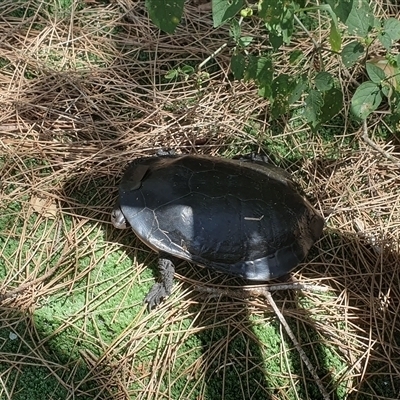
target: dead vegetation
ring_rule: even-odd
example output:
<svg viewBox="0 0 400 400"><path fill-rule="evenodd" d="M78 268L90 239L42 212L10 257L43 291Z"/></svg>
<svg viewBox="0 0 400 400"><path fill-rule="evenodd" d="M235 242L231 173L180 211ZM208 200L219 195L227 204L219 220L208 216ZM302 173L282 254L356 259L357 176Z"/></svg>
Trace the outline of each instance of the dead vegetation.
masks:
<svg viewBox="0 0 400 400"><path fill-rule="evenodd" d="M0 153L1 180L0 195L0 255L1 289L0 398L17 400L26 367L39 366L55 380L54 399L62 389L64 398L118 399L261 398L319 398L320 391L309 392L313 380L263 297L240 296L235 282L184 264L180 269L173 295L158 309L148 315L140 302L153 275L142 276L155 258L127 232L114 232L108 217L116 195L118 177L130 159L170 147L180 152L232 155L265 148L265 143L287 143L287 158L295 161L285 161L284 153L272 156L295 174L301 186L327 220L324 235L304 265L292 274L298 282L330 288L328 292L274 292L273 297L332 398L398 398L400 394L400 241L399 166L365 143L347 120L335 128L328 145L299 121L282 123L277 134L268 120L268 105L252 85L230 80L228 48L205 66L209 76L200 72L172 82L164 78L165 73L184 64L198 65L228 40L227 27L214 31L208 10L189 1L184 20L173 37L159 32L146 18L142 2L119 0L110 3L76 2L66 10L56 8L52 2L4 0L0 6ZM374 135L385 114L379 114L368 124L369 137L396 160L400 159L395 145ZM338 59L324 52L325 65L338 73L344 88L355 78L339 71ZM292 45L311 56L313 42L300 32ZM39 328L37 313L65 298L65 310L40 313L48 328ZM55 348L58 337L66 332L72 339L68 348ZM262 329L273 326L280 343L267 343L272 331ZM113 327L124 316L128 322L116 333ZM73 299L78 293L84 297L82 305L75 305ZM261 28L247 27L253 35L263 35ZM281 371L271 369L273 360L280 360ZM396 11L381 4L387 14ZM335 367L328 360L341 360ZM104 311L104 319L95 319ZM282 72L287 67L282 58ZM321 39L327 33L321 28Z"/></svg>

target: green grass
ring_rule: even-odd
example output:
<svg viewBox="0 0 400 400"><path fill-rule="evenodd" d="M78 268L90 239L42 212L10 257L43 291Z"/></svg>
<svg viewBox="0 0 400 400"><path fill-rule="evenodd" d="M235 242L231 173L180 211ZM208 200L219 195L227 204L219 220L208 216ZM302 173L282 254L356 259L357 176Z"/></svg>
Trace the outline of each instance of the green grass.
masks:
<svg viewBox="0 0 400 400"><path fill-rule="evenodd" d="M54 341L48 341L37 350L38 343L47 337L48 327L45 332L40 325L35 323L35 319L28 314L20 315L9 315L9 326L1 326L0 331L2 361L0 365L1 376L6 377L5 390L13 393L12 398L17 400L30 399L66 399L68 394L71 390L71 386L80 381L89 372L85 364L69 356L72 340L64 342L64 346ZM90 399L90 396L81 396L80 399Z"/></svg>
<svg viewBox="0 0 400 400"><path fill-rule="evenodd" d="M105 256L106 245L95 226L89 223L74 234L91 243L90 251L69 263L62 262L60 253L52 254L51 258L40 267L38 275L59 262L69 269L60 281L56 274L63 272L62 268L51 278L60 284L74 275L86 271L82 278L40 300L33 313L9 313L8 325L0 327L1 354L6 355L2 370L7 377L6 388L16 394L14 399L65 399L72 387L79 387L78 398L90 399L100 383L91 377L90 369L82 359L82 354L89 352L99 358L128 328L135 334L135 315L140 315L143 299L153 283L154 277L152 269L148 268L136 278L132 269L132 260L123 248ZM188 316L175 323L155 313L147 321L147 332L132 359L135 367L151 371L155 354L173 345L175 360L168 370L160 372L158 390L175 398L195 399L202 394L207 399L221 398L234 399L238 394L238 381L243 398L251 394L253 399L265 399L266 394L273 395L276 387L290 387L291 383L283 374L300 367L297 351L293 348L289 352L287 365L279 356L282 346L290 347L290 341L283 344L277 321L266 322L262 319L247 315L244 308L237 316L227 320L214 317L212 322L217 327L201 329L199 333L186 336L185 332L193 323L193 316L202 314L195 307ZM31 253L35 246L35 238L46 236L47 241L53 240L57 232L49 222L34 214L27 220L16 218L30 200L22 202L10 201L0 221L2 237L8 236L6 250L0 259L0 279L6 279L8 269L4 261L18 258L20 263L33 269L35 259L44 259L43 252L36 248L33 260ZM74 190L76 197L84 204L92 204L98 199L85 183L83 190ZM321 349L323 363L330 369L341 363L333 353L323 354ZM197 373L188 377L186 372L200 358L206 360ZM150 382L150 378L145 378L130 387L134 393ZM70 217L64 217L65 234L74 228ZM126 338L116 347L122 353L130 347ZM123 241L127 247L134 239L133 234L126 233ZM319 398L314 384L309 384L308 391L312 391L315 399ZM12 362L16 359L23 363L19 368L12 367ZM21 248L22 229L31 240L24 240ZM204 376L206 384L199 384L198 376ZM207 320L202 323L200 318L198 322L200 328L208 325ZM67 239L62 235L57 237L61 243ZM111 389L103 394L105 399L111 393ZM12 227L15 235L7 234ZM244 332L243 327L249 331L250 336ZM307 393L304 387L300 393ZM119 356L116 352L111 359Z"/></svg>
<svg viewBox="0 0 400 400"><path fill-rule="evenodd" d="M262 131L261 124L255 120L249 120L244 127L244 134L233 137L221 155L229 157L238 154L243 154L241 155L260 152L260 148L276 165L286 168L289 163L300 165L306 159L315 159L313 143L317 140L323 143L324 152L323 157L332 161L337 160L343 155L343 149L350 149L356 150L360 147L358 141L354 135L343 136L343 127L344 121L343 116L338 115L333 119L329 125L322 126L316 134L305 128L304 123L298 118L289 121L289 124L296 133L292 133L282 137L283 127L282 121L272 121L269 130Z"/></svg>
<svg viewBox="0 0 400 400"><path fill-rule="evenodd" d="M89 268L90 272L77 282L68 290L58 291L42 300L33 313L9 314L8 325L0 328L1 354L7 355L7 364L3 363L2 371L7 377L6 388L13 391L15 399L65 399L73 386L79 386L78 399L90 399L97 392L99 382L90 378L90 371L82 358L82 352L89 352L99 358L127 328L135 330L134 320L142 307L141 303L152 283L153 274L149 267L139 277L148 283L137 285L130 282L132 263L129 257L121 258L126 250L122 249L104 257L105 243L96 235L95 247L89 256L80 257L75 269L79 272ZM295 384L289 379L287 373L302 370L299 355L289 339L282 340L279 325L276 321L245 314L245 309L235 317L231 317L228 321L214 317L215 328L202 330L185 338L185 329L190 329L197 309L179 322L174 323L156 313L148 319L146 336L131 361L139 373L143 368L152 371L155 354L172 346L175 350L175 360L166 373L159 374L159 392L177 398L195 399L202 395L211 400L217 398L236 399L239 389L244 399L251 393L251 398L262 400L277 393L275 388L287 387L287 396L320 399L320 393L310 376L306 372L307 382L301 379ZM315 346L305 345L304 349L315 365L320 365L319 374L328 388L332 387L336 398L345 398L345 382L336 383L340 373L346 366L334 349L329 346L319 344ZM304 344L321 342L321 336L315 331L298 327L295 322L288 319L292 329ZM205 358L207 367L188 377L186 372L200 358ZM148 378L131 385L132 392L139 391L149 382ZM130 347L127 337L117 348L121 354ZM313 304L301 300L298 305L306 309ZM38 223L33 219L26 229L28 233ZM376 393L381 393L386 384L382 383L375 387ZM18 368L11 367L13 360L23 361ZM198 376L205 376L205 387L199 383ZM110 389L99 398L107 398L114 390ZM17 249L19 240L7 244ZM21 251L19 255L23 257L28 258L28 252ZM286 356L284 361L281 356L282 347ZM99 260L93 269L93 259Z"/></svg>

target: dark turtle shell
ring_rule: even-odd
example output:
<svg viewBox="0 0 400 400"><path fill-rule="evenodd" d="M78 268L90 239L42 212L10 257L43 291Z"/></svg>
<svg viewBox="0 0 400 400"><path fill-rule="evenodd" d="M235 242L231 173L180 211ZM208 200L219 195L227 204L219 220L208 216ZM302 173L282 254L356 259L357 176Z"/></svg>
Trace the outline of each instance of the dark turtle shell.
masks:
<svg viewBox="0 0 400 400"><path fill-rule="evenodd" d="M324 223L323 219L308 202L296 190L288 174L279 168L258 161L231 160L202 156L186 155L143 158L134 161L124 173L119 190L119 199L113 213L113 222L116 227L125 228L127 221L137 236L149 247L162 254L167 254L232 275L255 281L265 281L282 276L290 271L302 261L315 241L320 237Z"/></svg>

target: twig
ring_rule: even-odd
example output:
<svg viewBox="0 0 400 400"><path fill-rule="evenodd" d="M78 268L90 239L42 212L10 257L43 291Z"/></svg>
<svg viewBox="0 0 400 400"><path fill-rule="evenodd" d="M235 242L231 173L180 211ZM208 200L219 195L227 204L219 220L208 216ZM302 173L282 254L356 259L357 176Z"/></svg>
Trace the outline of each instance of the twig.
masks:
<svg viewBox="0 0 400 400"><path fill-rule="evenodd" d="M212 59L216 57L228 44L229 43L225 42L215 51L212 54L199 64L198 69L198 71L201 71L202 67ZM239 26L242 24L243 18L241 16L238 22Z"/></svg>
<svg viewBox="0 0 400 400"><path fill-rule="evenodd" d="M240 291L228 290L220 289L212 287L203 287L195 286L195 290L208 293L217 296L225 295L231 297L241 298L249 294L255 294L264 297L270 304L297 350L300 356L316 383L324 400L330 400L329 396L310 361L294 335L276 304L271 295L271 290L287 290L289 289L300 290L320 291L325 292L329 290L329 287L323 287L316 285L311 285L296 283L289 284L280 284L251 288L244 288Z"/></svg>
<svg viewBox="0 0 400 400"><path fill-rule="evenodd" d="M45 274L38 278L34 279L31 280L22 284L16 288L12 290L4 292L5 293L0 294L0 303L1 303L6 300L11 298L13 299L17 297L18 295L22 294L29 288L34 285L36 286L50 277L56 272L59 267L57 266L50 268Z"/></svg>
<svg viewBox="0 0 400 400"><path fill-rule="evenodd" d="M322 383L310 361L294 335L272 297L270 292L267 290L265 290L264 296L268 301L274 310L281 323L282 324L297 350L302 360L315 381L317 385L324 400L329 400L330 398L328 393Z"/></svg>
<svg viewBox="0 0 400 400"><path fill-rule="evenodd" d="M273 284L259 287L257 286L253 288L245 288L243 290L251 293L258 294L263 296L266 290L269 291L293 290L304 290L314 292L327 292L332 289L327 286L322 286L310 284L296 283L286 283L284 284Z"/></svg>
<svg viewBox="0 0 400 400"><path fill-rule="evenodd" d="M294 18L295 20L300 26L308 36L311 40L313 42L314 46L316 49L320 49L320 43L319 43L314 39L312 35L309 31L300 20L296 15L297 14L294 14Z"/></svg>
<svg viewBox="0 0 400 400"><path fill-rule="evenodd" d="M399 160L394 157L381 148L374 142L368 137L368 129L366 120L363 120L362 134L361 137L366 143L376 151L383 155L386 158L391 161L395 163L400 167L400 165Z"/></svg>
<svg viewBox="0 0 400 400"><path fill-rule="evenodd" d="M199 64L198 69L199 72L203 66L220 53L227 45L227 43L223 43L216 51L215 50L212 54Z"/></svg>
<svg viewBox="0 0 400 400"><path fill-rule="evenodd" d="M27 282L23 283L16 288L9 291L6 291L2 293L0 291L0 304L6 300L11 299L15 299L17 296L22 294L32 286L37 286L38 284L43 282L52 276L59 268L59 262L53 267L49 268L43 275L35 279L28 280ZM58 244L56 249L53 254L55 254L60 250L63 244L60 240L61 232L60 228L61 224L60 222L57 227L57 230L54 243Z"/></svg>
<svg viewBox="0 0 400 400"><path fill-rule="evenodd" d="M294 290L304 290L314 292L326 292L330 290L330 288L326 286L322 286L309 284L295 283L284 283L282 284L274 284L263 286L247 287L235 289L222 289L218 287L202 286L195 285L194 288L196 291L209 294L213 297L226 296L236 298L246 298L250 296L260 296L266 298L265 293L271 291Z"/></svg>

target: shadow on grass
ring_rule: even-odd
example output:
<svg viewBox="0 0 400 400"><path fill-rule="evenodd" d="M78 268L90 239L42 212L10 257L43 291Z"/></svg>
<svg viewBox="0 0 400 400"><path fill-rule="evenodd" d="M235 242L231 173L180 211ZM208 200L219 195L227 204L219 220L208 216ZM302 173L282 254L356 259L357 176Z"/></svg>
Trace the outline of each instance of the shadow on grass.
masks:
<svg viewBox="0 0 400 400"><path fill-rule="evenodd" d="M87 341L79 328L64 327L62 332L58 332L59 325L45 299L40 300L36 310L22 313L7 306L1 310L1 372L5 393L12 393L12 399L75 398L118 399L126 390L132 398L143 398L154 361L162 352L168 354L172 345L167 339L168 318L162 321L157 310L146 318L141 302L154 280L151 273L144 271L146 277L126 303L118 313L122 321L115 321L107 315L107 307L97 315L96 326L102 325L108 332L97 347ZM320 330L319 318L330 314L326 309L318 316L318 308L323 309L324 305L307 304L307 299L294 292L280 292L273 295L302 347L307 354L332 399L347 399L343 380L346 371L355 370L351 386L361 393L349 398L367 399L372 398L397 399L400 382L395 369L386 359L398 360L400 343L397 315L398 291L392 290L392 299L383 304L382 293L389 293L392 285L399 283L398 254L390 250L380 253L367 241L353 235L326 231L319 245L312 250L313 263L303 269L303 275L312 279L322 279L334 289L334 295L348 292L348 305L356 328L353 335L370 330L370 339L363 339L364 351L370 346L368 358L362 357L344 365L325 344L326 340L345 353L352 343L341 343L336 331L331 334ZM192 284L182 285L188 294L189 304L182 310L173 298L165 301L171 313L196 327L196 332L182 339L179 371L161 377L165 393L174 393L174 398L274 399L289 396L318 400L322 398L317 386L301 361L297 351L267 307L263 305L221 297L201 297L198 292L191 290ZM149 264L148 249L138 241L130 231L121 232L113 229L108 220L116 195L117 183L113 177L80 177L64 185L64 210L79 220L104 221L104 240L121 244L121 250L128 253L129 263L109 266L112 274L127 270L125 281L129 281L131 264ZM176 270L180 274L206 286L209 282L227 284L226 279L220 275L184 263ZM154 338L136 353L129 349L133 340L125 330L137 316L147 321L141 337L147 333ZM59 308L57 316L74 301L74 294L56 293L57 301L50 297ZM126 387L120 383L130 367L132 376ZM203 380L203 384L187 383L187 375ZM97 274L104 266L98 265L93 269ZM109 296L105 291L104 297L118 296L118 290ZM377 300L372 303L365 302L371 296ZM335 324L345 323L344 315ZM125 370L119 367L125 359ZM81 281L76 281L73 287L78 287ZM88 354L94 354L92 363ZM103 299L99 296L100 310ZM108 351L112 345L115 352ZM104 381L111 382L107 388ZM121 347L117 341L125 342Z"/></svg>
<svg viewBox="0 0 400 400"><path fill-rule="evenodd" d="M76 357L76 353L69 342L63 344L56 340L48 339L48 333L49 329L36 322L34 314L8 309L1 309L0 346L0 367L1 387L0 398L16 400L65 399L70 398L72 393L75 398L85 400L93 399L96 394L96 387L86 383L77 387L90 372L90 368L80 358Z"/></svg>
<svg viewBox="0 0 400 400"><path fill-rule="evenodd" d="M235 295L235 283L237 286L237 297L233 299L224 295L218 296L218 278L213 277L212 283L215 293L212 297L205 297L203 305L200 295L193 294L193 299L198 301L195 324L200 331L198 335L202 344L202 357L206 370L205 376L207 399L221 398L226 399L272 399L286 398L323 399L318 386L303 363L297 351L265 299L259 308L250 298L239 300L242 296L240 280L232 279L228 282L222 276L219 280L230 287L230 295ZM323 337L314 324L312 316L308 317L307 312L297 301L297 293L290 291L272 293L277 303L283 307L282 312L288 307L294 317L287 316L286 320L318 374L331 399L345 398L338 395L337 380L333 373L332 357L328 357ZM309 319L308 325L300 324L295 316L300 309L303 319ZM202 273L196 272L196 278L207 288L206 271L203 279L198 277ZM339 364L341 360L333 360Z"/></svg>
<svg viewBox="0 0 400 400"><path fill-rule="evenodd" d="M201 343L203 364L208 367L205 373L207 398L239 398L275 398L288 385L292 385L293 393L305 398L318 399L322 398L317 386L301 361L298 352L287 337L286 345L287 360L276 364L265 360L272 355L265 353L265 346L271 348L268 337L280 338L279 325L274 319L267 328L256 321L244 302L220 301L206 299L203 307L198 301L195 325L201 330L196 334ZM379 379L379 374L384 375L389 365L379 357L380 352L398 357L399 336L394 328L386 335L384 325L397 325L392 319L395 314L394 301L387 304L387 311L375 310L357 295L371 292L379 298L379 291L390 291L389 278L395 282L399 281L398 271L395 267L398 254L392 251L380 254L366 240L362 240L356 235L337 232L326 232L319 246L321 251L313 250L314 261L312 267L305 269L305 275L311 278L319 277L328 282L337 293L349 291L349 306L360 332L370 328L372 340L378 341L371 350L369 359L360 358L359 365L363 366L363 375L360 369L354 375L352 386L361 392L365 398L376 396L394 400L398 395L399 379L389 370L386 380ZM320 332L317 316L292 292L282 292L277 295L277 302L290 308L289 313L284 312L288 322L311 361L332 399L345 397L344 371L355 367L340 362L340 356L333 354L337 350L325 347L324 337L329 339L329 332ZM138 247L147 250L130 231L122 233L122 245L135 241ZM193 277L200 282L207 283L214 274L200 268ZM290 374L296 371L296 376L291 383L280 379L281 372L285 370ZM193 268L184 263L177 272L193 276ZM340 338L335 337L336 346L345 353L349 348L340 349ZM370 318L375 313L376 323L371 327ZM275 351L282 351L281 343L275 343ZM387 271L380 271L378 265L386 265ZM295 316L300 309L302 324ZM368 265L363 265L365 254L368 254ZM115 240L111 229L109 240ZM86 184L84 193L91 193ZM366 349L369 345L367 339L364 344ZM341 249L339 259L336 250ZM84 213L85 207L78 210ZM218 275L212 282L218 281ZM375 312L381 312L378 318ZM113 205L111 201L109 211Z"/></svg>

